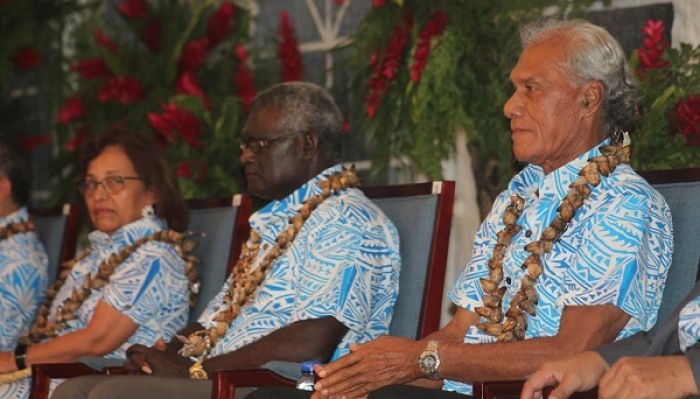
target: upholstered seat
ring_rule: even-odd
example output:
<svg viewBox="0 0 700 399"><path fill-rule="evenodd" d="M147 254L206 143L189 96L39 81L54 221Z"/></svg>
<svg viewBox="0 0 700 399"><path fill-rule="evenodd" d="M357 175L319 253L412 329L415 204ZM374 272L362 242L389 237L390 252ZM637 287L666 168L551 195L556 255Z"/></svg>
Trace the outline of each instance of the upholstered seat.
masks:
<svg viewBox="0 0 700 399"><path fill-rule="evenodd" d="M65 204L63 207L50 209L33 209L31 213L35 223L38 236L44 247L47 253L49 262L48 276L51 284L55 278L60 265L64 262L72 259L75 255L79 222L79 207L75 205Z"/></svg>

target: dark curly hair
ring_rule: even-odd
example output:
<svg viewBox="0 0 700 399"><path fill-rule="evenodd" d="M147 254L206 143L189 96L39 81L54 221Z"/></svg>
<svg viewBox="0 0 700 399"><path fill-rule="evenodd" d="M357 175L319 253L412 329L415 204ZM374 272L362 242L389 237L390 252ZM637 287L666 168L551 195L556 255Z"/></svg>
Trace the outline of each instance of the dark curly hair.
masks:
<svg viewBox="0 0 700 399"><path fill-rule="evenodd" d="M28 155L20 145L13 140L4 137L0 137L0 172L8 178L12 185L11 197L14 203L19 206L24 206L28 205L31 191L32 171L30 159Z"/></svg>

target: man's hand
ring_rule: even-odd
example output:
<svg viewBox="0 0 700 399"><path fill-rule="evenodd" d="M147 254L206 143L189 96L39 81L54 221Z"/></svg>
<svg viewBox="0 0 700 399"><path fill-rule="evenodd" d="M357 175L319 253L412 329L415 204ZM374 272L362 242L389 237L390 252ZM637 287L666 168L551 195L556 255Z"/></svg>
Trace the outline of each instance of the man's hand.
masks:
<svg viewBox="0 0 700 399"><path fill-rule="evenodd" d="M315 384L314 399L342 397L348 399L366 396L369 392L390 384L404 383L422 377L418 364L418 358L426 344L422 342L418 342L397 337L385 336L367 343L358 345L351 345L351 353L328 365L316 367L317 375L322 379Z"/></svg>
<svg viewBox="0 0 700 399"><path fill-rule="evenodd" d="M576 356L562 360L545 363L542 367L532 374L525 384L520 399L539 399L543 397L543 391L546 387L558 385L550 394L549 399L566 399L575 392L588 390L594 388L608 368L607 364L600 355L594 352L585 352Z"/></svg>
<svg viewBox="0 0 700 399"><path fill-rule="evenodd" d="M655 357L624 357L618 360L603 377L600 382L599 391L599 398L617 398L622 399L633 398L637 399L652 398L684 398L690 395L697 395L698 391L689 362L685 356L659 356Z"/></svg>
<svg viewBox="0 0 700 399"><path fill-rule="evenodd" d="M128 371L166 377L189 377L189 367L193 364L189 359L170 351L166 351L166 345L159 340L154 347L150 348L139 344L133 345L127 350L127 361L123 367Z"/></svg>

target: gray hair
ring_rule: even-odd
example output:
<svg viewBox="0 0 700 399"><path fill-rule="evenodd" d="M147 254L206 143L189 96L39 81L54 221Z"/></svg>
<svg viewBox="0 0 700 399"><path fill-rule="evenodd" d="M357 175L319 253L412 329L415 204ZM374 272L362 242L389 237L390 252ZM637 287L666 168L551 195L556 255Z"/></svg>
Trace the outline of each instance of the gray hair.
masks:
<svg viewBox="0 0 700 399"><path fill-rule="evenodd" d="M526 25L520 28L520 37L523 49L553 35L558 35L569 40L568 48L566 56L566 69L571 75L571 83L578 86L593 80L600 81L604 86L602 123L603 133L609 135L616 129L627 131L632 130L638 117L636 105L637 101L636 85L630 74L626 61L625 55L619 43L603 28L584 20L568 20L544 19Z"/></svg>
<svg viewBox="0 0 700 399"><path fill-rule="evenodd" d="M257 95L250 108L251 113L259 109L270 106L282 111L284 120L282 122L289 131L305 132L312 131L316 134L324 156L330 160L339 161L341 156L341 133L343 120L342 115L330 94L324 89L316 84L304 82L287 82L274 85Z"/></svg>

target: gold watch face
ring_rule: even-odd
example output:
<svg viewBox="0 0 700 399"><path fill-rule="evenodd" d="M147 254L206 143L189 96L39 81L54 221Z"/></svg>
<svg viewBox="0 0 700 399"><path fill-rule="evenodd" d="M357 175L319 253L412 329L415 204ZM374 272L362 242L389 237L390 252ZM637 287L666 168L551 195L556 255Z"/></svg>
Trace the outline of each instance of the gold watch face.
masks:
<svg viewBox="0 0 700 399"><path fill-rule="evenodd" d="M432 372L435 370L437 364L437 360L435 356L431 354L424 356L421 360L422 368L427 371Z"/></svg>

